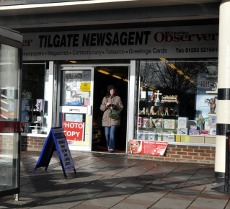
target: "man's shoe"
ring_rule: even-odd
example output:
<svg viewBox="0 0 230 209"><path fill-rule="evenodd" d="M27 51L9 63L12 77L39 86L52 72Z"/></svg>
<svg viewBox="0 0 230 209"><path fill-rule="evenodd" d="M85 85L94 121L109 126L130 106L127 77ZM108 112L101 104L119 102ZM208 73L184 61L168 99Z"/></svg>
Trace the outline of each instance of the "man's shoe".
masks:
<svg viewBox="0 0 230 209"><path fill-rule="evenodd" d="M112 153L114 152L114 149L109 149L109 152Z"/></svg>

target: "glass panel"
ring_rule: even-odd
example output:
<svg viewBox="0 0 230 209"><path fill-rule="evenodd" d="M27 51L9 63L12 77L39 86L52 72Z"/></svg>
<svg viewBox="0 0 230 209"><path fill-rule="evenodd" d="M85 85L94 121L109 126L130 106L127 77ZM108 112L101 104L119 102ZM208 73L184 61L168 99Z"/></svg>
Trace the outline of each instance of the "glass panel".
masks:
<svg viewBox="0 0 230 209"><path fill-rule="evenodd" d="M137 97L136 112L135 138L143 140L151 140L175 142L176 140L181 141L176 135L184 136L189 135L215 135L216 125L216 114L217 108L216 104L217 94L217 60L200 61L196 60L189 61L183 60L167 60L162 58L161 61L146 60L140 61L138 66L137 73L139 75L137 79L137 85L138 87L136 97ZM202 143L203 138L200 138ZM189 140L184 142L190 142Z"/></svg>
<svg viewBox="0 0 230 209"><path fill-rule="evenodd" d="M21 121L24 127L24 133L43 134L47 134L47 120L48 114L47 109L48 101L46 101L44 97L45 91L45 79L48 79L48 76L46 76L46 63L31 64L23 64L22 77L22 93L21 116Z"/></svg>
<svg viewBox="0 0 230 209"><path fill-rule="evenodd" d="M78 122L84 122L84 115L82 114L66 113L64 115L64 119L65 121Z"/></svg>
<svg viewBox="0 0 230 209"><path fill-rule="evenodd" d="M89 105L90 91L91 71L89 70L86 70L82 71L62 71L62 92L61 97L62 95L61 102L61 106L76 106Z"/></svg>
<svg viewBox="0 0 230 209"><path fill-rule="evenodd" d="M10 46L4 45L2 44L0 49L1 55L0 54L1 58L0 57L1 62L0 69L0 81L1 101L0 120L14 121L18 121L19 120L18 111L18 84L19 68L18 63L14 62L17 61L19 56L18 53L18 49L15 48Z"/></svg>
<svg viewBox="0 0 230 209"><path fill-rule="evenodd" d="M1 132L0 141L0 188L0 192L3 191L16 188L19 187L18 177L19 173L18 163L19 158L18 153L18 144L19 144L17 135L12 133L12 134L7 133L3 134Z"/></svg>
<svg viewBox="0 0 230 209"><path fill-rule="evenodd" d="M18 133L14 133L15 129L15 126L19 120L18 90L19 86L19 53L18 49L7 45L1 44L0 47L0 89L1 93L0 108L0 192L20 187L19 186L18 178L19 176L19 155L18 157L19 149L19 141Z"/></svg>

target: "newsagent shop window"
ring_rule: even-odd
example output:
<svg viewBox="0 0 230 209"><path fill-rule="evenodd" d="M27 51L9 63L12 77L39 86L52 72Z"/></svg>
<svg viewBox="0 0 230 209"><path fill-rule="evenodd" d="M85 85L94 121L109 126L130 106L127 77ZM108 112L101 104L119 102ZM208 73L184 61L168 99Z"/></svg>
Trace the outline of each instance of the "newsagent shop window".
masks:
<svg viewBox="0 0 230 209"><path fill-rule="evenodd" d="M46 134L47 132L47 103L44 98L45 85L46 73L46 63L24 63L22 70L22 93L21 98L22 96L21 109L21 121L23 125L23 133L42 134Z"/></svg>
<svg viewBox="0 0 230 209"><path fill-rule="evenodd" d="M149 60L145 61L139 61L137 65L137 81L136 101L138 101L136 105L135 135L134 138L141 140L150 140L174 142L190 142L189 136L205 136L210 135L215 136L216 131L217 91L217 60L204 60L206 61L194 60L183 61L175 60L167 60L163 58L158 61L153 61Z"/></svg>

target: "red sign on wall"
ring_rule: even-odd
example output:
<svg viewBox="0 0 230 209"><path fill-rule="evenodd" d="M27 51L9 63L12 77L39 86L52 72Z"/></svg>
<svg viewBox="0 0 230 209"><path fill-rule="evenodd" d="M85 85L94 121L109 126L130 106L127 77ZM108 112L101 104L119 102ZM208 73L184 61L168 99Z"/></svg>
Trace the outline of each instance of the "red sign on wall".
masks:
<svg viewBox="0 0 230 209"><path fill-rule="evenodd" d="M77 122L63 121L63 125L64 133L66 137L67 141L83 141L84 132L84 128L85 124L84 122Z"/></svg>
<svg viewBox="0 0 230 209"><path fill-rule="evenodd" d="M149 141L142 140L129 140L129 152L133 154L149 154L159 156L163 156L166 150L168 143L168 142Z"/></svg>

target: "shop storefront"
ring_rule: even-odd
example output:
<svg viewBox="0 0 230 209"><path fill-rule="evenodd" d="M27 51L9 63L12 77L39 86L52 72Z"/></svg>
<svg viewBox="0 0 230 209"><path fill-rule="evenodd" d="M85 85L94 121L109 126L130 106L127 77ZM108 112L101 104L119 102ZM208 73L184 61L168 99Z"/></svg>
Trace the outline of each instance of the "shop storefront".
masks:
<svg viewBox="0 0 230 209"><path fill-rule="evenodd" d="M129 140L127 152L132 153L130 156L139 157L147 156L147 158L168 161L214 163L216 136L216 112L218 111L216 102L217 98L217 59L180 59L174 60L170 59L160 58L160 60L143 60L137 61L137 79L139 79L137 82L138 89L135 93L137 103L135 109L137 117L135 120L134 140ZM165 145L161 143L166 141L168 145L165 153Z"/></svg>
<svg viewBox="0 0 230 209"><path fill-rule="evenodd" d="M217 106L215 102L217 98L217 83L218 25L194 26L140 28L84 31L67 31L36 33L25 33L23 55L24 60L23 69L22 108L22 121L24 125L23 141L22 148L28 150L40 150L50 128L56 126L62 126L66 128L66 134L69 138L70 147L74 150L83 150L90 151L94 150L95 141L102 137L100 103L106 91L106 86L112 83L116 85L125 105L125 109L122 114L122 125L120 130L122 141L120 145L123 152L128 153L130 157L142 157L176 161L214 163ZM160 157L143 150L135 154L130 148L130 140L136 140L146 144L150 141L163 142L168 142L168 148L165 155ZM192 151L194 157L187 154Z"/></svg>

